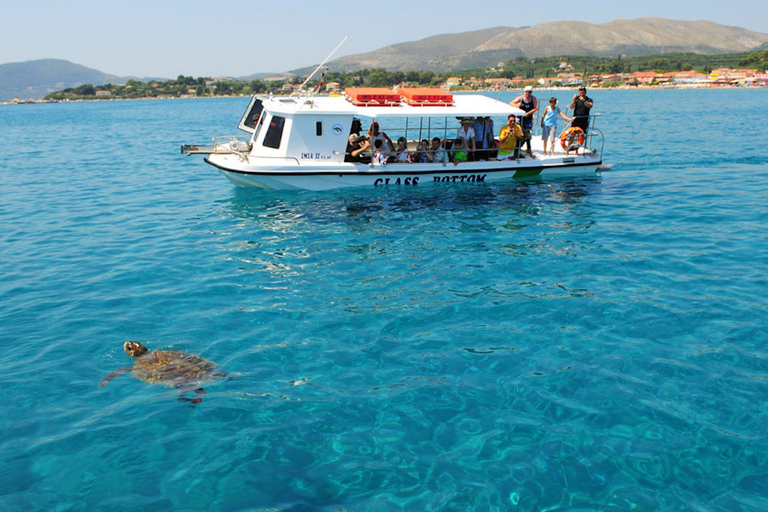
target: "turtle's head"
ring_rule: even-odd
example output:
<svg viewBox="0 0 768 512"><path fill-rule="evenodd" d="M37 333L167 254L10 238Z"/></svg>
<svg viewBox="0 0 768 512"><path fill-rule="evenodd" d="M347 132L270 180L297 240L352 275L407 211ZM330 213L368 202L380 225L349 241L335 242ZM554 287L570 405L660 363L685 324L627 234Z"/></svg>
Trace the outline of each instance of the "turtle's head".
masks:
<svg viewBox="0 0 768 512"><path fill-rule="evenodd" d="M132 357L138 357L143 355L148 352L148 348L138 342L132 341L128 341L124 343L124 349L127 354Z"/></svg>

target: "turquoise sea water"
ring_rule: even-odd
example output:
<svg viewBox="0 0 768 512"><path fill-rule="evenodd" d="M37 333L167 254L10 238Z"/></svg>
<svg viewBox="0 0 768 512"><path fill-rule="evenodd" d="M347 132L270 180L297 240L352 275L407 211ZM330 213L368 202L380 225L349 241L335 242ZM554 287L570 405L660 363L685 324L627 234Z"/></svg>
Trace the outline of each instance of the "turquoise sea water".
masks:
<svg viewBox="0 0 768 512"><path fill-rule="evenodd" d="M232 133L248 99L115 102L0 107L0 386L0 510L246 511L768 511L768 149L768 91L591 91L607 139L605 159L614 169L590 179L305 193L237 189L199 158L179 156L179 143L205 142L210 136ZM97 384L106 373L131 363L120 347L126 339L197 353L218 363L233 379L209 383L200 405L178 402L176 391L121 376L102 389Z"/></svg>

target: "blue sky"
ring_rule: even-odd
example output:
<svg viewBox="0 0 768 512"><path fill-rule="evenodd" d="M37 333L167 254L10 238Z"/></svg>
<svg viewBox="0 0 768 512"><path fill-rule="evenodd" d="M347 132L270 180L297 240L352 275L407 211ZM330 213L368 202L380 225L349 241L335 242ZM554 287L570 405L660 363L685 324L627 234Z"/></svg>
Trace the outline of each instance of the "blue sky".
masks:
<svg viewBox="0 0 768 512"><path fill-rule="evenodd" d="M0 33L0 64L45 58L60 58L120 76L175 77L179 74L197 76L242 76L254 73L284 71L318 63L348 34L349 39L335 56L340 56L373 50L391 44L422 39L434 35L502 26L521 27L546 22L570 20L603 23L619 18L660 17L684 20L708 20L768 34L768 11L764 0L741 0L737 2L681 0L648 0L641 2L547 0L542 2L493 1L475 2L448 0L429 2L391 0L384 2L337 2L332 7L327 0L256 1L223 3L197 0L132 0L128 2L110 2L86 0L57 1L44 0L4 6L2 29Z"/></svg>

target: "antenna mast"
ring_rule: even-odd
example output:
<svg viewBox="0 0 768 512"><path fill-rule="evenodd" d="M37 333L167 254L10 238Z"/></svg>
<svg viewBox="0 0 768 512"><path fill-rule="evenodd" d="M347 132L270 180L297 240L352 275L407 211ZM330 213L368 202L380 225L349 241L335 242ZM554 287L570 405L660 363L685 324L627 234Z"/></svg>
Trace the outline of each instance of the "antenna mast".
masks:
<svg viewBox="0 0 768 512"><path fill-rule="evenodd" d="M299 89L299 90L303 90L306 85L314 76L331 58L346 41L349 37L347 34L343 39L331 53L323 60L321 64L317 66L310 76L303 82Z"/></svg>

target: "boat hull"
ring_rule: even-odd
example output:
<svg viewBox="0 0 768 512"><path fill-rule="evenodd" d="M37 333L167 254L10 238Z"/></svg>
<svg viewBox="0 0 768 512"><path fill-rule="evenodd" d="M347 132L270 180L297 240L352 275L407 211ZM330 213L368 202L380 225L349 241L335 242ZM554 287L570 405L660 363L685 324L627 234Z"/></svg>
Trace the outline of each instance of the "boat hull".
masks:
<svg viewBox="0 0 768 512"><path fill-rule="evenodd" d="M290 167L276 166L261 168L257 165L247 164L239 160L211 155L205 159L207 163L218 168L235 186L282 190L310 190L315 191L359 187L379 188L384 187L407 187L454 183L478 184L506 180L525 180L543 178L573 176L593 176L599 173L602 160L596 154L576 157L524 159L513 161L464 162L458 165L448 164L391 164L384 166L344 163L334 165Z"/></svg>

